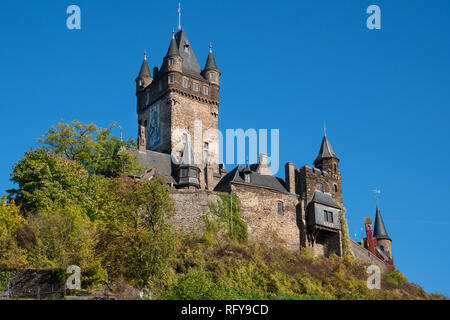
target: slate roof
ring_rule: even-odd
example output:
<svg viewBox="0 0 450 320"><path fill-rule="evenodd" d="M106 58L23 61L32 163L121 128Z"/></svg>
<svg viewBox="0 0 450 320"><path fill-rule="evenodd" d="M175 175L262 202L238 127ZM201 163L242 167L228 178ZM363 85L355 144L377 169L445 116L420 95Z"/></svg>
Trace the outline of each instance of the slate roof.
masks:
<svg viewBox="0 0 450 320"><path fill-rule="evenodd" d="M183 154L181 158L179 166L181 167L184 166L198 167L198 165L196 161L194 152L193 150L189 139L188 138L184 145Z"/></svg>
<svg viewBox="0 0 450 320"><path fill-rule="evenodd" d="M183 59L183 63L182 68L183 73L191 76L203 79L201 75L202 70L196 57L193 50L188 38L184 30L179 30L175 35L175 37L178 48L179 53Z"/></svg>
<svg viewBox="0 0 450 320"><path fill-rule="evenodd" d="M284 193L289 193L284 180L271 175L262 175L254 171L255 165L250 166L251 171L250 176L250 183L246 183L244 179L244 168L239 165L223 177L216 187L216 191L224 191L228 184L237 184L246 185L265 188L273 190Z"/></svg>
<svg viewBox="0 0 450 320"><path fill-rule="evenodd" d="M335 158L339 160L339 159L334 152L328 139L326 135L325 135L322 141L321 147L318 155L314 162L315 163L323 159L330 158Z"/></svg>
<svg viewBox="0 0 450 320"><path fill-rule="evenodd" d="M204 71L205 70L218 70L214 56L211 50L210 49Z"/></svg>
<svg viewBox="0 0 450 320"><path fill-rule="evenodd" d="M151 75L147 59L145 57L141 67L138 78L149 77L151 77Z"/></svg>
<svg viewBox="0 0 450 320"><path fill-rule="evenodd" d="M327 206L332 207L338 209L340 209L340 207L334 200L330 194L321 192L322 191L315 191L312 199L311 202L318 203Z"/></svg>
<svg viewBox="0 0 450 320"><path fill-rule="evenodd" d="M375 221L374 230L374 237L376 237L378 241L379 240L387 239L392 241L388 234L384 224L384 222L382 218L381 213L377 204Z"/></svg>
<svg viewBox="0 0 450 320"><path fill-rule="evenodd" d="M146 169L151 169L156 168L156 174L163 177L167 183L176 183L176 182L172 175L174 167L172 163L171 155L147 150L146 153L139 152L138 150L132 149L128 150L132 155L136 155L138 158L138 163L142 166L148 168Z"/></svg>
<svg viewBox="0 0 450 320"><path fill-rule="evenodd" d="M173 36L167 53L166 56L179 55L179 48L174 36Z"/></svg>

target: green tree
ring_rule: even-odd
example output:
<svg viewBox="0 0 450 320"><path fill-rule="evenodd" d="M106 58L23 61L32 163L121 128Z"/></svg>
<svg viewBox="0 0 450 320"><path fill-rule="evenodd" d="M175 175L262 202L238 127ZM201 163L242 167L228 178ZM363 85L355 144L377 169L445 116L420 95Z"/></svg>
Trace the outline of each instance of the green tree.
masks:
<svg viewBox="0 0 450 320"><path fill-rule="evenodd" d="M18 185L17 189L8 190L10 198L15 200L25 211L36 212L45 212L68 206L77 206L93 220L101 209L105 202L106 183L106 178L94 175L90 175L80 163L50 153L45 147L28 151L25 155L14 167L10 179Z"/></svg>
<svg viewBox="0 0 450 320"><path fill-rule="evenodd" d="M81 212L79 208L68 205L63 209L59 209L40 212L31 216L28 221L28 225L33 237L31 246L29 246L29 260L35 268L60 268L64 269L71 265L77 265L84 271L94 268L96 262L95 245L95 230L93 224L88 217Z"/></svg>
<svg viewBox="0 0 450 320"><path fill-rule="evenodd" d="M152 279L162 276L168 264L169 258L175 249L175 239L167 220L173 213L173 204L169 193L169 189L161 179L155 178L148 180L134 180L124 175L111 181L109 202L111 211L103 215L96 224L99 234L99 249L101 247L104 264L112 264L115 277L123 277L141 288L148 286Z"/></svg>
<svg viewBox="0 0 450 320"><path fill-rule="evenodd" d="M130 154L127 150L136 148L136 142L132 139L125 141L116 137L111 134L113 129L118 127L114 124L107 128L101 128L94 124L84 124L75 120L72 124L62 123L53 126L39 141L57 155L65 157L70 160L76 161L82 164L90 174L95 174L109 177L116 176L121 172L136 173L141 173L143 168L137 164L136 157Z"/></svg>
<svg viewBox="0 0 450 320"><path fill-rule="evenodd" d="M26 223L26 220L19 214L19 207L15 205L13 201L8 203L5 195L0 201L0 269L14 269L24 267L27 265L26 256L26 250L19 247L16 238L16 232L20 226Z"/></svg>

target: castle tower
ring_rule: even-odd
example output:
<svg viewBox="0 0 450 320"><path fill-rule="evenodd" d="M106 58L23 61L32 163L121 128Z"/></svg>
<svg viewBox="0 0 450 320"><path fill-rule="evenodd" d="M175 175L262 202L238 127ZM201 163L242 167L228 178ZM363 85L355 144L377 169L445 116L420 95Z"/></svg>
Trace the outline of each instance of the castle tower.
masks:
<svg viewBox="0 0 450 320"><path fill-rule="evenodd" d="M149 85L150 85L153 80L153 79L151 75L147 59L147 55L148 54L144 53L144 59L138 76L135 81L136 81L136 91L138 92L142 90Z"/></svg>
<svg viewBox="0 0 450 320"><path fill-rule="evenodd" d="M382 251L392 260L393 260L392 249L391 245L392 241L388 234L378 206L377 204L376 211L374 231L374 237L376 238L377 242L377 247Z"/></svg>
<svg viewBox="0 0 450 320"><path fill-rule="evenodd" d="M330 193L337 202L342 205L342 198L341 177L339 169L339 163L340 159L336 155L333 150L326 134L324 135L318 155L314 161L315 168L327 173L327 180L326 187L324 184L323 187L327 190L321 190L321 191Z"/></svg>
<svg viewBox="0 0 450 320"><path fill-rule="evenodd" d="M200 171L212 173L209 177L216 177L219 173L219 145L218 122L220 79L221 72L217 67L211 48L208 55L205 68L202 70L187 36L184 30L180 29L177 33L172 35L168 51L164 58L160 69L154 68L153 78L151 78L146 58L137 81L139 85L137 92L137 102L138 124L145 128L146 139L142 139L138 141L146 141L146 149L153 151L170 154L181 160L185 146L183 138L186 134L192 142L192 146ZM202 175L200 183L202 189L209 184L208 189L213 189L215 181L207 181L207 177Z"/></svg>
<svg viewBox="0 0 450 320"><path fill-rule="evenodd" d="M308 166L304 166L295 171L295 185L296 193L300 195L299 214L300 242L302 246L309 246L313 248L314 255L318 256L325 255L335 252L339 255L342 254L342 230L340 218L340 211L343 206L341 182L341 177L338 166L339 159L334 152L326 135L324 135L319 153L314 162L314 169ZM290 168L286 168L287 175ZM291 179L285 179L290 183Z"/></svg>

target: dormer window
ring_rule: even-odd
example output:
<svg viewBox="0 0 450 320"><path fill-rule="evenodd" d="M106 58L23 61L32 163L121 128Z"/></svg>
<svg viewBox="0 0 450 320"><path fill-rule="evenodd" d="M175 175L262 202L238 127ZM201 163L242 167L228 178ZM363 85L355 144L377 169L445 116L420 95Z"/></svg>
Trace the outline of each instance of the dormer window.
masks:
<svg viewBox="0 0 450 320"><path fill-rule="evenodd" d="M203 89L204 93L203 91L204 95L208 95L208 87L204 87L204 91Z"/></svg>
<svg viewBox="0 0 450 320"><path fill-rule="evenodd" d="M183 86L184 88L188 88L188 80L187 79L183 79Z"/></svg>
<svg viewBox="0 0 450 320"><path fill-rule="evenodd" d="M211 72L213 73L210 73L210 80L215 80L216 78L215 73Z"/></svg>
<svg viewBox="0 0 450 320"><path fill-rule="evenodd" d="M199 90L199 84L194 82L193 89L194 87L194 91L198 92Z"/></svg>
<svg viewBox="0 0 450 320"><path fill-rule="evenodd" d="M175 79L174 75L170 75L169 78L169 84L174 84L175 83Z"/></svg>
<svg viewBox="0 0 450 320"><path fill-rule="evenodd" d="M248 173L244 175L245 181L247 183L251 183L251 178L249 173Z"/></svg>

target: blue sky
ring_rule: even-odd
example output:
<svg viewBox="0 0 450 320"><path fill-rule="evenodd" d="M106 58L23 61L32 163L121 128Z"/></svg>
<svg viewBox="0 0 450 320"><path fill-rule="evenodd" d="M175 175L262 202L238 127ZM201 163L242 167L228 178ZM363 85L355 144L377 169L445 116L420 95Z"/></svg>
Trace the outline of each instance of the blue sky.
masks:
<svg viewBox="0 0 450 320"><path fill-rule="evenodd" d="M382 189L380 207L391 238L395 263L410 280L430 291L450 295L450 213L445 203L450 193L449 151L450 51L450 2L446 0L390 1L311 0L305 1L197 1L183 2L183 25L201 65L205 64L209 43L213 43L216 60L222 73L220 128L280 128L280 162L293 161L297 168L312 163L319 149L325 121L329 139L341 162L344 201L351 234L360 233L364 216L373 216L375 212L374 188ZM151 67L160 64L169 44L172 28L176 27L178 2L174 0L95 1L89 0L55 1L33 1L1 0L0 5L0 131L3 141L0 163L0 192L10 188L9 176L12 166L30 146L36 146L38 137L60 120L94 122L104 127L116 121L123 126L125 136L136 138L137 124L134 80L139 70L144 50L148 50ZM66 28L66 8L72 4L80 5L82 13L82 30L73 32ZM372 4L380 5L382 15L382 30L366 29L366 8Z"/></svg>

